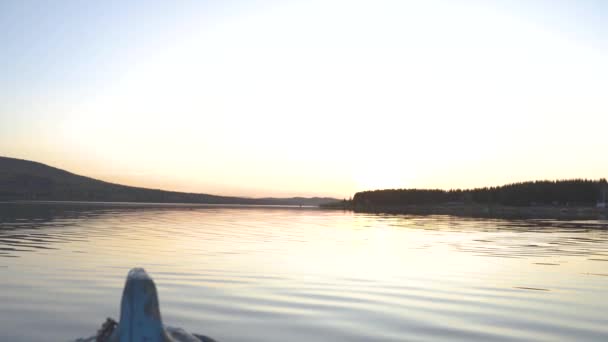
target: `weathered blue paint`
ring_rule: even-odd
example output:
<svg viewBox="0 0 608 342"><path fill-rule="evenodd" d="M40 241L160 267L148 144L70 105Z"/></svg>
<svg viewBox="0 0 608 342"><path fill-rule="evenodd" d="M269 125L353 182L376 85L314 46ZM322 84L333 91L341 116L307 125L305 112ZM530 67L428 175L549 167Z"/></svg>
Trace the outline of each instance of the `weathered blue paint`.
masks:
<svg viewBox="0 0 608 342"><path fill-rule="evenodd" d="M164 331L160 312L157 292L154 282L142 268L134 268L129 272L122 296L120 319L118 329L120 342L163 342L169 340Z"/></svg>
<svg viewBox="0 0 608 342"><path fill-rule="evenodd" d="M215 342L214 340L206 336L189 333L180 328L168 327L163 325L161 317L157 292L154 282L145 271L143 268L134 268L128 274L122 297L121 304L120 320L118 325L109 338L102 338L98 335L83 339L78 339L74 342Z"/></svg>

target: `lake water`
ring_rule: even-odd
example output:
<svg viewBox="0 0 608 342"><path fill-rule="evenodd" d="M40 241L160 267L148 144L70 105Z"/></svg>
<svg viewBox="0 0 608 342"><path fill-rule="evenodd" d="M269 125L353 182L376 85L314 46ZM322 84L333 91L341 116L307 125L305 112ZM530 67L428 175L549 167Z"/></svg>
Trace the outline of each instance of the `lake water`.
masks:
<svg viewBox="0 0 608 342"><path fill-rule="evenodd" d="M187 206L125 206L45 204L0 204L0 341L66 341L94 334L106 317L118 318L120 297L127 271L141 265L155 279L159 292L161 310L165 323L225 341L594 341L608 341L608 222L515 221L459 218L443 216L387 216L303 208Z"/></svg>

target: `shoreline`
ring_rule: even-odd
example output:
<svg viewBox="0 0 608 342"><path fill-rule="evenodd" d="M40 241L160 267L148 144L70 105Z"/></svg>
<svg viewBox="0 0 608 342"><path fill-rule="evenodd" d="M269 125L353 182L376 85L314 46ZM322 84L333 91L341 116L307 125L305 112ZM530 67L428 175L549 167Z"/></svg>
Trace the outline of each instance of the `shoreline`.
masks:
<svg viewBox="0 0 608 342"><path fill-rule="evenodd" d="M354 206L351 204L339 204L328 206L321 206L321 208L331 210L349 210L358 213L430 215L446 215L466 217L502 218L525 219L553 219L574 220L578 219L583 220L608 220L608 208L601 208L585 206L528 206L522 207L498 205L465 204L457 205L412 205L376 206L372 205L360 206Z"/></svg>

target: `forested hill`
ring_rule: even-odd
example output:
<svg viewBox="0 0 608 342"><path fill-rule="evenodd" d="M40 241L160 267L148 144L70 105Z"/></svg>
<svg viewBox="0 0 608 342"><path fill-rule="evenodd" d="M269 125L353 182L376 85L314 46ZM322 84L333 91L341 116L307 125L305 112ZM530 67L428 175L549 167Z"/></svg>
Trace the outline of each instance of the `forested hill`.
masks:
<svg viewBox="0 0 608 342"><path fill-rule="evenodd" d="M514 206L557 205L571 205L594 206L601 201L606 201L608 186L606 179L595 180L575 179L574 180L542 181L524 182L495 187L488 187L464 190L450 190L404 189L393 189L359 192L354 195L352 206L361 208L375 206L429 205L453 203L468 203L491 204Z"/></svg>
<svg viewBox="0 0 608 342"><path fill-rule="evenodd" d="M49 200L131 202L166 203L192 203L225 204L272 205L317 205L337 200L330 198L315 197L311 198L296 197L292 198L254 198L219 196L206 194L177 192L134 187L110 183L78 175L37 162L4 157L0 157L0 200Z"/></svg>

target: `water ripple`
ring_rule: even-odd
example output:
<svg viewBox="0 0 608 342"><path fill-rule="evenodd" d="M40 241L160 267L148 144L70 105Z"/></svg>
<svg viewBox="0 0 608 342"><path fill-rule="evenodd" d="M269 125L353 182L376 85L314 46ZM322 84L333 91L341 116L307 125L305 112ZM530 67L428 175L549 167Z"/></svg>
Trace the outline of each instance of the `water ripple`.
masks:
<svg viewBox="0 0 608 342"><path fill-rule="evenodd" d="M0 341L65 340L92 334L107 316L117 317L121 290L127 270L135 266L146 267L158 284L164 321L226 341L339 341L430 341L443 340L466 341L603 341L608 340L608 320L605 315L608 295L608 223L600 221L503 220L458 218L443 216L376 215L294 208L117 205L89 204L0 204L0 337Z"/></svg>

